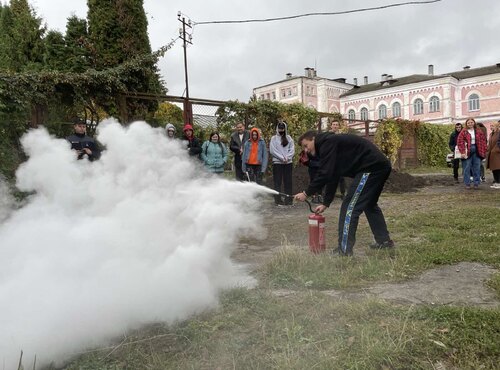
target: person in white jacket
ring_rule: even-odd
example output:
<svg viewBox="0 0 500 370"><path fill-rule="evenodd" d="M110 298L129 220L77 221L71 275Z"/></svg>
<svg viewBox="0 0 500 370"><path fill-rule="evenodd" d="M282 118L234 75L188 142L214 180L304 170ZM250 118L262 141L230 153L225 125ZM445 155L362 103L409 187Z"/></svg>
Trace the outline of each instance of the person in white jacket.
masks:
<svg viewBox="0 0 500 370"><path fill-rule="evenodd" d="M295 148L293 139L287 132L287 125L285 121L277 123L276 134L271 138L270 145L270 154L272 158L273 166L273 171L274 189L280 193L283 183L284 193L288 194L292 194L292 181L293 159L295 152ZM284 201L280 195L275 195L275 201L276 205L291 205L293 200L290 198L286 197Z"/></svg>

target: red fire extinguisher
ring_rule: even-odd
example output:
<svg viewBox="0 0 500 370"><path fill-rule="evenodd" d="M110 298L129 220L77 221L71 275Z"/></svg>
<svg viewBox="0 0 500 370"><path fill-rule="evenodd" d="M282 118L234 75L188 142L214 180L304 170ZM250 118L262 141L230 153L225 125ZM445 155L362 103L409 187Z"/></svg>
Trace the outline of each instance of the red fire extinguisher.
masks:
<svg viewBox="0 0 500 370"><path fill-rule="evenodd" d="M308 217L309 231L309 248L311 252L316 254L326 251L325 224L325 217L322 215L313 213ZM307 202L312 212L313 212L312 208L309 202Z"/></svg>

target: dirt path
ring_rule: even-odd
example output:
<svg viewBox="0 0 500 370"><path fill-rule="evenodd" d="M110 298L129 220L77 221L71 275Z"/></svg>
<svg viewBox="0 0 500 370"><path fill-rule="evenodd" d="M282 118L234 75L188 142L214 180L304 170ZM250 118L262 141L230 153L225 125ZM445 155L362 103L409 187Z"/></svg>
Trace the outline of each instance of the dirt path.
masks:
<svg viewBox="0 0 500 370"><path fill-rule="evenodd" d="M414 304L447 305L465 306L470 305L493 308L500 307L500 302L485 283L497 270L479 263L462 262L458 264L439 267L426 271L414 279L399 283L379 283L363 289L354 291L331 290L324 292L339 299L359 299L369 297L375 297L401 304ZM263 235L261 240L252 239L242 240L233 254L233 259L245 265L249 270L254 270L270 259L281 246L286 244L306 247L308 243L307 236L307 218L309 211L305 204L299 204L286 208L276 207L271 198L263 201L263 214L267 235ZM413 198L383 196L380 202L382 209L393 207L410 207L426 209L427 204L415 202ZM447 183L449 179L439 178L444 184L437 184L417 190L421 195L441 193L454 193L458 191L464 191L462 186ZM359 256L365 255L363 245L371 241L369 232L360 232L355 252ZM336 200L325 213L327 220L337 220L340 202ZM367 221L361 218L358 231L368 230ZM274 294L281 296L294 294L294 291L278 290ZM485 186L481 191L496 191ZM332 237L328 235L328 244L332 243ZM335 222L328 226L335 228ZM336 234L335 230L327 231Z"/></svg>

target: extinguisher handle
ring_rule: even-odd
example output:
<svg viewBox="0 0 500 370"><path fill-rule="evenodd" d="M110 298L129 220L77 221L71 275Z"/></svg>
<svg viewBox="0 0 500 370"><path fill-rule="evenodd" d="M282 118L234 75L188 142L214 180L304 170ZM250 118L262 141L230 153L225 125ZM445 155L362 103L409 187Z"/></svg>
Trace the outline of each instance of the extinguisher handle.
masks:
<svg viewBox="0 0 500 370"><path fill-rule="evenodd" d="M306 199L305 200L305 201L308 205L311 213L315 213L313 209L312 210L312 206L310 202Z"/></svg>

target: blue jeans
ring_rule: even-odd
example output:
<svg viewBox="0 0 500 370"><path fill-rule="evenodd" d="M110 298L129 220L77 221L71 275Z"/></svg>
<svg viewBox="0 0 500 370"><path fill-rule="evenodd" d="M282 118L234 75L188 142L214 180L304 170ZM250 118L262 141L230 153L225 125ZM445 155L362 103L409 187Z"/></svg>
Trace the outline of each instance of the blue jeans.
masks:
<svg viewBox="0 0 500 370"><path fill-rule="evenodd" d="M471 182L470 178L472 174L474 186L479 185L480 181L480 172L481 160L477 154L476 145L471 145L470 156L466 159L462 159L463 175L464 179L463 181L466 186L470 186Z"/></svg>

